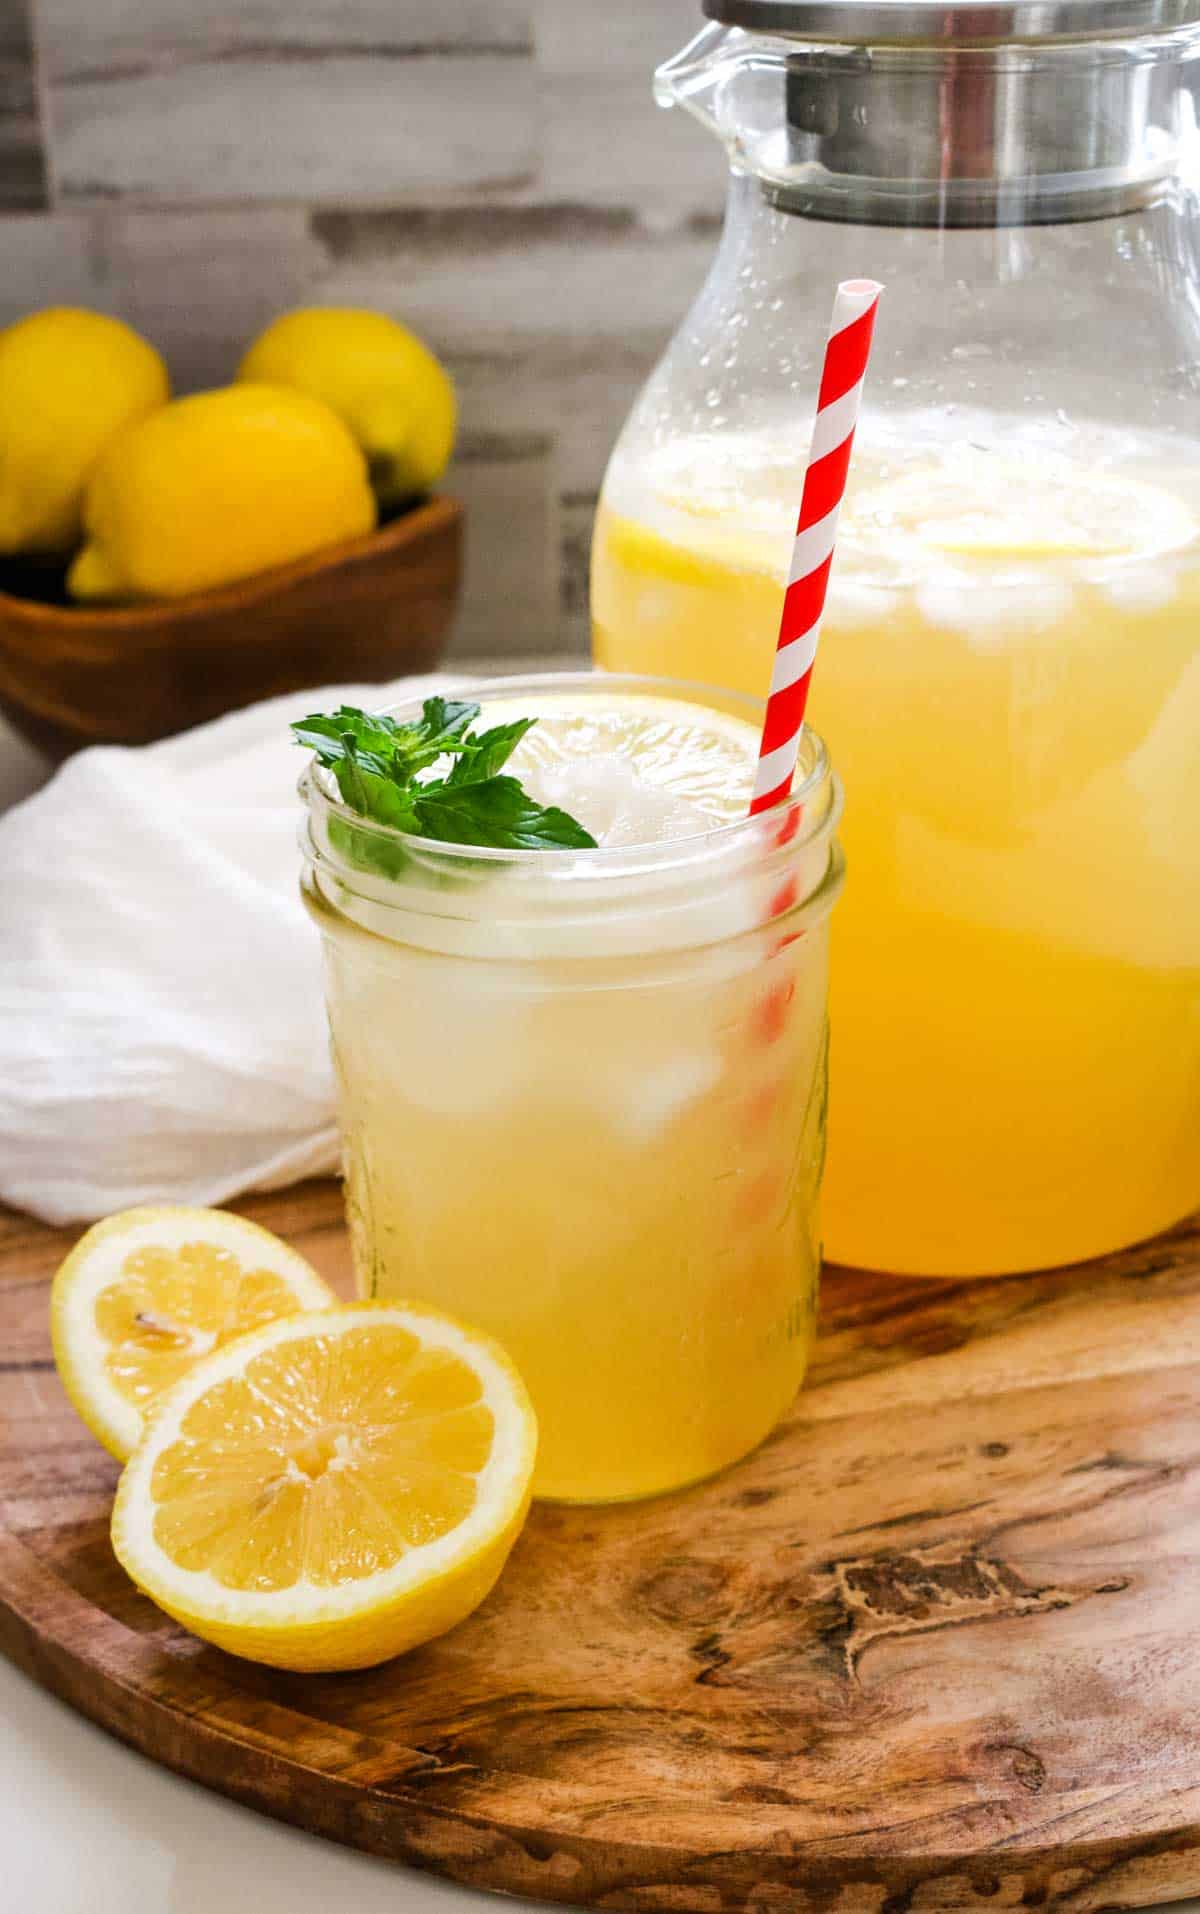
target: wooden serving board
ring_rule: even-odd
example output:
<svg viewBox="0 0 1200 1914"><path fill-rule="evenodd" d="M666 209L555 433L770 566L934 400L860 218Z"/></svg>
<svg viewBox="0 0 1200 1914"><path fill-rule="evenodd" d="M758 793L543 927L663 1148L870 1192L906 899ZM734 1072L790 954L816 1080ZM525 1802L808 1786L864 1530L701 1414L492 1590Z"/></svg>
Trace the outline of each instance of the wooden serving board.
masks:
<svg viewBox="0 0 1200 1914"><path fill-rule="evenodd" d="M112 1560L106 1522L116 1470L70 1413L51 1367L46 1282L70 1237L12 1217L0 1223L0 1646L37 1679L155 1760L303 1828L476 1885L553 1901L645 1910L784 1914L1140 1907L1200 1892L1200 1229L1185 1230L1085 1269L987 1283L918 1282L831 1272L812 1380L786 1424L748 1461L699 1490L604 1511L536 1508L495 1595L452 1635L382 1669L348 1676L288 1677L239 1662L188 1637L135 1592ZM320 1183L244 1206L346 1286L347 1254L336 1187Z"/></svg>

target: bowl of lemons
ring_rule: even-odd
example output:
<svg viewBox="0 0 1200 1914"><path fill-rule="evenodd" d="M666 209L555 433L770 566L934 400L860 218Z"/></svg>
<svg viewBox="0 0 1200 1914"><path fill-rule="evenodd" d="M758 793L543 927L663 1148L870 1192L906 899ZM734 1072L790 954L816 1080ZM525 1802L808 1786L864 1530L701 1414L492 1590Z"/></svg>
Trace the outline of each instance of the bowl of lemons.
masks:
<svg viewBox="0 0 1200 1914"><path fill-rule="evenodd" d="M309 308L283 314L250 344L228 386L172 398L168 370L155 348L119 319L84 309L51 307L0 330L0 708L30 740L57 759L88 743L146 743L267 696L329 681L383 681L436 663L450 633L461 579L462 508L438 491L453 448L457 412L452 381L433 353L394 317L357 308Z"/></svg>

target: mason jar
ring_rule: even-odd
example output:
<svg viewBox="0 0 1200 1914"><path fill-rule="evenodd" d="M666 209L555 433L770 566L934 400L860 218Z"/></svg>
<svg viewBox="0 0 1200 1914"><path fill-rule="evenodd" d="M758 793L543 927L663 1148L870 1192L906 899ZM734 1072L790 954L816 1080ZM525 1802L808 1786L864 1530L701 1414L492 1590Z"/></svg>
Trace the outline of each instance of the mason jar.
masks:
<svg viewBox="0 0 1200 1914"><path fill-rule="evenodd" d="M712 24L657 76L660 99L689 109L728 149L731 176L724 230L708 280L641 397L613 454L597 515L593 573L594 655L606 667L672 672L763 696L769 676L834 283L860 274L885 281L809 708L847 783L848 898L833 927L831 1131L825 1207L827 1249L836 1260L916 1274L991 1274L1090 1258L1160 1231L1200 1205L1200 336L1194 90L1200 4L1186 0L707 0Z"/></svg>
<svg viewBox="0 0 1200 1914"><path fill-rule="evenodd" d="M785 1411L804 1375L813 1333L819 1261L818 1197L825 1141L828 918L843 881L836 829L841 797L819 737L807 732L792 799L772 814L666 842L578 852L488 850L408 838L347 811L320 770L305 775L304 895L321 932L356 1275L361 1295L426 1300L488 1330L508 1349L530 1388L541 1430L536 1493L588 1502L646 1495L708 1476L755 1446ZM689 687L589 675L489 682L480 699L517 698L531 712L548 686L603 701L632 689L688 703ZM760 707L730 695L705 702L759 726Z"/></svg>

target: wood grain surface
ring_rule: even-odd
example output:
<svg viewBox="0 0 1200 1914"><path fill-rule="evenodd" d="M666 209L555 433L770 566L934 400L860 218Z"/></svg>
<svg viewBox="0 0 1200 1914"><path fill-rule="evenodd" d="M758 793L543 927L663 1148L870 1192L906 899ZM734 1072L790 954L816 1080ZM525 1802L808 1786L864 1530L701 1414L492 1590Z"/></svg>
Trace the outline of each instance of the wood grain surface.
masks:
<svg viewBox="0 0 1200 1914"><path fill-rule="evenodd" d="M189 1638L134 1592L110 1556L106 1518L116 1470L69 1412L49 1359L45 1284L71 1237L10 1216L0 1227L0 1647L39 1680L154 1759L296 1825L476 1885L567 1903L634 1909L855 1914L1021 1907L1087 1911L1144 1906L1200 1892L1200 1229L1188 1228L1085 1269L984 1283L919 1282L831 1271L813 1375L790 1418L753 1457L705 1487L638 1506L600 1510L537 1508L494 1597L455 1633L384 1669L342 1677L291 1677L242 1664ZM336 1187L320 1183L244 1205L346 1287L349 1267Z"/></svg>

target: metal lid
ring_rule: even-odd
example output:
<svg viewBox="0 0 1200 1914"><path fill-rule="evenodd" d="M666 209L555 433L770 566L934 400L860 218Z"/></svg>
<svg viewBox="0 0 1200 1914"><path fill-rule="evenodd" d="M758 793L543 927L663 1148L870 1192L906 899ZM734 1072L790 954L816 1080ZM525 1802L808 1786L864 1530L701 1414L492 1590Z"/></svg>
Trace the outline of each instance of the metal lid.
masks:
<svg viewBox="0 0 1200 1914"><path fill-rule="evenodd" d="M1200 0L975 0L975 4L956 5L947 0L703 0L705 15L722 24L818 42L854 45L963 45L1008 42L1036 43L1054 40L1169 33L1200 22Z"/></svg>

